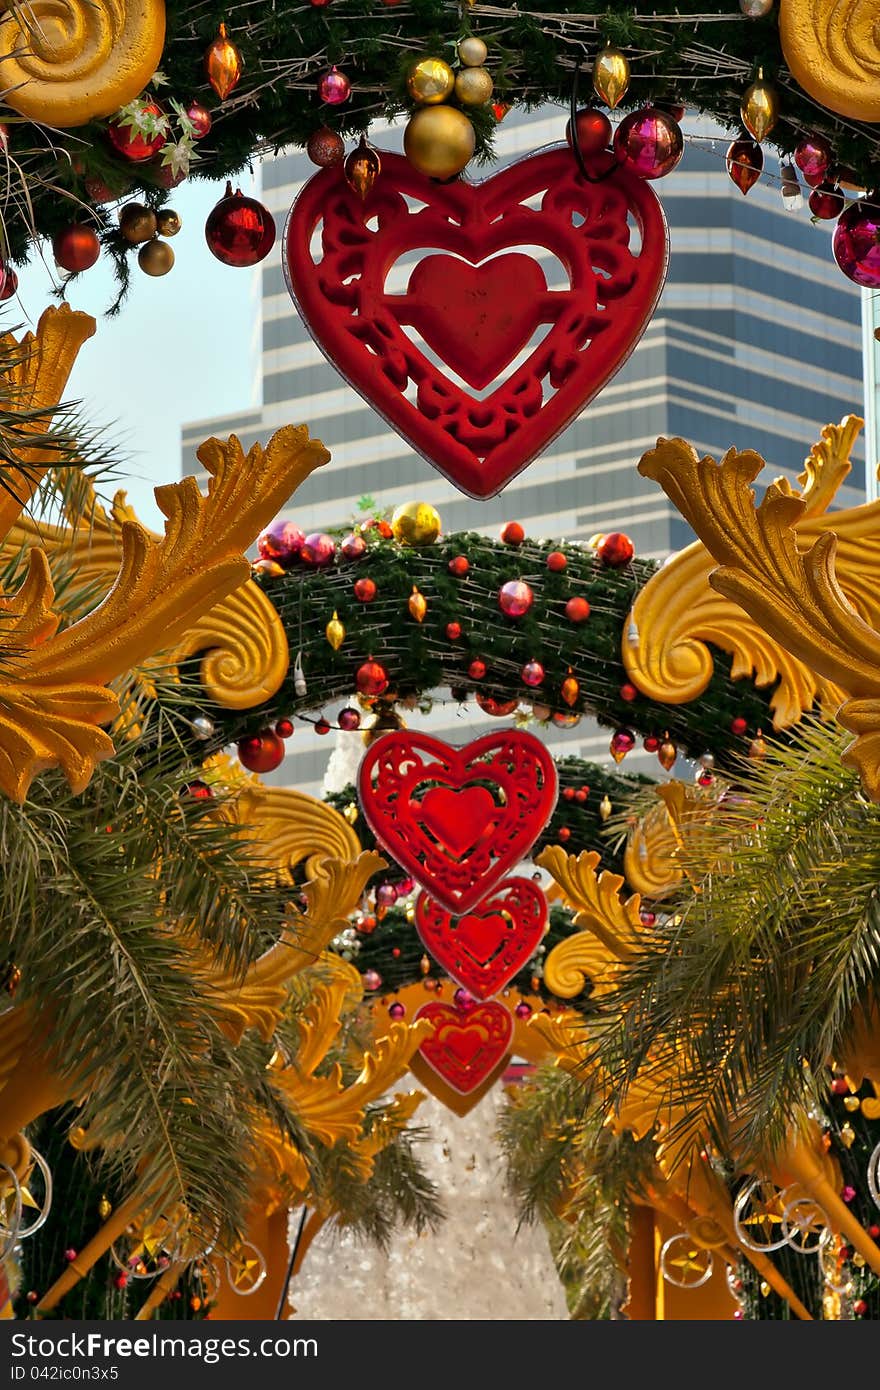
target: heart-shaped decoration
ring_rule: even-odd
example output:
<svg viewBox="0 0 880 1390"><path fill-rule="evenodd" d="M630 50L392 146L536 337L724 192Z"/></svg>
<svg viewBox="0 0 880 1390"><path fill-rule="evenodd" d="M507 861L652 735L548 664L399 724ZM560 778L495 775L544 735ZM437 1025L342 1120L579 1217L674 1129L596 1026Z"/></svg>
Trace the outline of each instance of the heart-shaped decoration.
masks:
<svg viewBox="0 0 880 1390"><path fill-rule="evenodd" d="M496 1001L477 1003L464 1010L440 1001L432 1001L421 1006L414 1019L428 1018L434 1026L434 1033L422 1042L418 1055L448 1086L461 1095L468 1095L488 1080L494 1071L505 1062L513 1033L513 1020L508 1010Z"/></svg>
<svg viewBox="0 0 880 1390"><path fill-rule="evenodd" d="M509 877L470 911L456 918L426 893L419 894L415 906L415 925L425 948L449 976L479 999L486 999L501 990L528 961L545 933L547 918L546 898L538 885L524 877Z"/></svg>
<svg viewBox="0 0 880 1390"><path fill-rule="evenodd" d="M290 212L285 234L285 272L292 297L307 328L326 357L395 430L463 492L480 499L495 495L566 428L621 367L647 327L663 286L668 260L668 236L662 209L649 184L618 167L593 184L584 179L568 146L558 146L516 162L483 182L438 183L418 173L403 156L382 152L382 170L365 201L348 185L341 167L323 169L306 183ZM634 248L628 218L639 226L640 246ZM402 260L429 250L408 270ZM399 292L388 284L393 275L404 282Z"/></svg>
<svg viewBox="0 0 880 1390"><path fill-rule="evenodd" d="M458 750L427 734L399 730L384 735L370 745L358 773L358 790L362 811L380 846L448 912L461 916L477 906L527 854L551 817L557 798L556 765L544 745L532 735L517 729L488 734Z"/></svg>

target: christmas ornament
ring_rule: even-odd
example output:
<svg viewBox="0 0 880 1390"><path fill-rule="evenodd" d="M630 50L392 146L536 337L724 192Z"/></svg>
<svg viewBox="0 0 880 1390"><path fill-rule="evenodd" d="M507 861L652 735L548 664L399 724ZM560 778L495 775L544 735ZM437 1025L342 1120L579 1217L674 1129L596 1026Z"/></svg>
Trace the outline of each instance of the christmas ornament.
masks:
<svg viewBox="0 0 880 1390"><path fill-rule="evenodd" d="M310 533L305 538L300 551L300 557L303 563L316 567L322 567L332 562L335 554L335 543L332 537L324 533Z"/></svg>
<svg viewBox="0 0 880 1390"><path fill-rule="evenodd" d="M343 166L345 177L349 185L362 200L366 199L381 171L381 160L376 150L367 143L365 136L361 135L360 143L346 158Z"/></svg>
<svg viewBox="0 0 880 1390"><path fill-rule="evenodd" d="M667 734L657 749L657 757L660 764L666 771L671 770L677 760L678 752L676 745L670 739Z"/></svg>
<svg viewBox="0 0 880 1390"><path fill-rule="evenodd" d="M600 802L598 808L598 813L600 820L604 823L610 818L613 809L611 802L606 792Z"/></svg>
<svg viewBox="0 0 880 1390"><path fill-rule="evenodd" d="M213 208L206 221L205 234L208 246L214 256L225 264L236 267L250 267L257 264L267 256L275 242L276 228L272 215L258 200L245 196L240 189L233 194L231 183L227 182L225 195Z"/></svg>
<svg viewBox="0 0 880 1390"><path fill-rule="evenodd" d="M206 741L213 737L215 732L215 724L211 719L203 715L198 715L192 721L191 725L193 732L198 739Z"/></svg>
<svg viewBox="0 0 880 1390"><path fill-rule="evenodd" d="M360 806L378 842L408 874L448 911L459 914L470 911L525 857L551 816L557 795L556 765L541 741L522 730L503 730L456 749L428 735L402 731L390 733L369 747L358 773Z"/></svg>
<svg viewBox="0 0 880 1390"><path fill-rule="evenodd" d="M488 49L483 40L476 36L467 36L459 41L457 50L460 62L467 67L481 67L488 55Z"/></svg>
<svg viewBox="0 0 880 1390"><path fill-rule="evenodd" d="M236 45L229 39L225 23L220 23L218 35L206 51L204 57L205 71L211 86L221 101L225 101L240 80L243 68L242 57Z"/></svg>
<svg viewBox="0 0 880 1390"><path fill-rule="evenodd" d="M155 212L141 204L136 202L125 205L119 212L119 230L124 239L134 245L150 241L157 233L157 218Z"/></svg>
<svg viewBox="0 0 880 1390"><path fill-rule="evenodd" d="M860 201L851 205L840 217L834 231L832 247L835 260L845 275L859 285L874 289L880 288L880 204L872 204L866 201Z"/></svg>
<svg viewBox="0 0 880 1390"><path fill-rule="evenodd" d="M762 736L762 731L758 728L756 736L749 745L748 756L753 759L758 760L762 759L766 756L767 748L766 743Z"/></svg>
<svg viewBox="0 0 880 1390"><path fill-rule="evenodd" d="M594 61L592 76L593 85L597 95L610 109L614 109L622 99L629 85L630 71L628 60L621 50L607 44Z"/></svg>
<svg viewBox="0 0 880 1390"><path fill-rule="evenodd" d="M512 521L505 523L500 532L500 537L503 543L513 546L521 545L525 538L525 530L519 522Z"/></svg>
<svg viewBox="0 0 880 1390"><path fill-rule="evenodd" d="M345 145L341 137L327 126L322 126L310 135L306 147L306 151L310 160L319 167L332 167L343 162L345 155Z"/></svg>
<svg viewBox="0 0 880 1390"><path fill-rule="evenodd" d="M455 78L452 68L442 59L427 57L415 63L408 73L406 81L407 89L412 100L420 105L431 105L444 102L452 93L455 85Z"/></svg>
<svg viewBox="0 0 880 1390"><path fill-rule="evenodd" d="M462 631L461 626L458 622L452 621L446 625L445 634L448 640L453 641L459 641Z"/></svg>
<svg viewBox="0 0 880 1390"><path fill-rule="evenodd" d="M406 1016L406 1008L401 1002L397 1001L390 1005L388 1010L389 1016L393 1021L400 1021Z"/></svg>
<svg viewBox="0 0 880 1390"><path fill-rule="evenodd" d="M748 726L746 720L741 716L736 716L731 722L730 728L732 733L737 736L743 736L747 731Z"/></svg>
<svg viewBox="0 0 880 1390"><path fill-rule="evenodd" d="M499 700L492 696L477 692L476 697L477 703L483 711L493 717L500 718L508 717L517 707L519 701L515 698L508 700Z"/></svg>
<svg viewBox="0 0 880 1390"><path fill-rule="evenodd" d="M760 177L764 162L763 152L759 143L744 137L731 143L727 151L726 162L728 174L743 195L747 194Z"/></svg>
<svg viewBox="0 0 880 1390"><path fill-rule="evenodd" d="M163 237L175 237L182 228L182 221L178 213L174 209L166 208L160 210L156 216L158 234Z"/></svg>
<svg viewBox="0 0 880 1390"><path fill-rule="evenodd" d="M433 544L441 533L441 519L439 513L432 505L421 502L407 502L396 508L391 518L391 527L394 538L401 544L419 547Z"/></svg>
<svg viewBox="0 0 880 1390"><path fill-rule="evenodd" d="M634 702L638 697L638 692L632 684L627 682L622 685L619 692L620 698L629 703Z"/></svg>
<svg viewBox="0 0 880 1390"><path fill-rule="evenodd" d="M681 128L672 116L656 107L649 106L628 115L619 125L614 135L614 150L619 163L638 177L651 180L663 177L673 170L682 158L684 143Z"/></svg>
<svg viewBox="0 0 880 1390"><path fill-rule="evenodd" d="M808 201L809 208L813 216L821 220L828 220L837 218L843 210L845 205L845 196L841 188L830 181L819 184L811 190Z"/></svg>
<svg viewBox="0 0 880 1390"><path fill-rule="evenodd" d="M379 989L382 984L382 978L378 971L374 969L367 969L361 976L365 990L373 992Z"/></svg>
<svg viewBox="0 0 880 1390"><path fill-rule="evenodd" d="M57 265L70 273L79 273L93 266L100 255L100 242L96 233L91 227L80 224L72 224L57 232L52 241L53 254Z"/></svg>
<svg viewBox="0 0 880 1390"><path fill-rule="evenodd" d="M407 603L408 610L410 614L416 622L422 623L427 611L427 601L415 585Z"/></svg>
<svg viewBox="0 0 880 1390"><path fill-rule="evenodd" d="M360 694L371 697L376 697L383 694L387 690L389 683L388 675L384 667L379 663L370 658L367 662L363 663L356 672L356 689Z"/></svg>
<svg viewBox="0 0 880 1390"><path fill-rule="evenodd" d="M455 77L454 90L456 99L464 106L484 106L490 99L494 89L493 79L484 67L463 67Z"/></svg>
<svg viewBox="0 0 880 1390"><path fill-rule="evenodd" d="M284 574L284 569L279 563L273 560L265 559L260 559L252 564L252 570L256 573L262 574L271 577L278 577Z"/></svg>
<svg viewBox="0 0 880 1390"><path fill-rule="evenodd" d="M461 578L465 577L469 570L469 562L466 556L455 556L448 562L448 570L454 577Z"/></svg>
<svg viewBox="0 0 880 1390"><path fill-rule="evenodd" d="M617 764L635 747L636 737L632 730L623 728L615 731L610 742L609 751Z"/></svg>
<svg viewBox="0 0 880 1390"><path fill-rule="evenodd" d="M15 270L8 266L3 266L3 273L2 286L0 286L0 302L5 302L15 295L18 289L18 278Z"/></svg>
<svg viewBox="0 0 880 1390"><path fill-rule="evenodd" d="M545 677L545 671L543 666L539 661L531 660L524 665L521 671L521 678L524 684L529 687L537 687L542 683Z"/></svg>
<svg viewBox="0 0 880 1390"><path fill-rule="evenodd" d="M360 726L360 715L357 710L350 707L346 707L339 711L337 718L337 723L339 728L345 731L352 731L357 730Z"/></svg>
<svg viewBox="0 0 880 1390"><path fill-rule="evenodd" d="M762 18L770 14L773 8L774 0L739 0L739 6L742 14L748 18Z"/></svg>
<svg viewBox="0 0 880 1390"><path fill-rule="evenodd" d="M439 189L398 155L384 153L382 184L388 195L379 229L367 228L368 214L338 168L319 171L306 183L291 212L286 235L287 276L292 296L315 341L351 384L409 442L463 491L480 499L494 495L575 418L625 361L650 319L666 273L667 235L661 208L648 182L616 168L598 185L583 180L567 149L553 149L514 163L483 183L458 182ZM542 263L522 249L548 247L569 269L569 286L549 293ZM404 294L385 293L389 268L421 247L431 251L413 265ZM510 376L487 395L482 394L527 346L542 322L549 330ZM639 254L629 253L628 217L641 228ZM447 107L421 109L407 127L428 116L462 115ZM567 371L550 381L552 364L565 358ZM430 359L412 339L416 334L428 345ZM316 265L311 247L320 244L323 255ZM458 254L466 235L467 260ZM409 382L417 383L413 399L408 398ZM414 215L407 200L418 201Z"/></svg>
<svg viewBox="0 0 880 1390"><path fill-rule="evenodd" d="M353 587L355 596L359 602L368 603L375 599L377 591L377 586L371 578L363 577L356 581Z"/></svg>
<svg viewBox="0 0 880 1390"><path fill-rule="evenodd" d="M326 626L325 631L325 635L328 642L334 651L338 651L345 639L346 631L335 610L333 616Z"/></svg>
<svg viewBox="0 0 880 1390"><path fill-rule="evenodd" d="M473 680L481 680L485 677L487 670L486 663L480 659L475 659L470 662L468 669L468 675Z"/></svg>
<svg viewBox="0 0 880 1390"><path fill-rule="evenodd" d="M182 790L182 794L186 794L200 800L212 800L214 797L214 791L208 784L201 780L195 780L188 783Z"/></svg>
<svg viewBox="0 0 880 1390"><path fill-rule="evenodd" d="M561 842L566 842L570 838L571 832L570 828L564 825L559 828L557 835L557 839Z"/></svg>
<svg viewBox="0 0 880 1390"><path fill-rule="evenodd" d="M522 877L509 877L468 913L456 918L425 892L416 898L414 922L422 943L445 972L478 999L486 999L500 991L526 964L546 931L547 906L544 894L532 880Z"/></svg>
<svg viewBox="0 0 880 1390"><path fill-rule="evenodd" d="M113 1209L111 1203L106 1195L102 1195L98 1203L97 1212L102 1221L106 1221Z"/></svg>
<svg viewBox="0 0 880 1390"><path fill-rule="evenodd" d="M186 118L189 123L191 138L197 141L203 139L209 134L212 127L212 118L206 107L193 98L186 110Z"/></svg>
<svg viewBox="0 0 880 1390"><path fill-rule="evenodd" d="M159 106L152 102L138 103L137 114L140 121L129 122L123 119L110 122L107 129L108 137L115 151L131 163L140 163L149 160L164 146L168 137L167 122Z"/></svg>
<svg viewBox="0 0 880 1390"><path fill-rule="evenodd" d="M257 540L258 552L262 558L274 560L287 569L295 563L299 556L305 537L301 529L291 521L276 517L259 536Z"/></svg>
<svg viewBox="0 0 880 1390"><path fill-rule="evenodd" d="M645 737L643 741L643 747L646 752L656 752L659 747L660 741L656 735L652 734Z"/></svg>
<svg viewBox="0 0 880 1390"><path fill-rule="evenodd" d="M572 728L576 726L580 723L581 717L580 713L560 711L558 710L553 712L552 717L553 724L561 728Z"/></svg>
<svg viewBox="0 0 880 1390"><path fill-rule="evenodd" d="M492 109L497 123L501 123L512 108L509 103L498 101L494 101Z"/></svg>
<svg viewBox="0 0 880 1390"><path fill-rule="evenodd" d="M616 569L625 567L634 557L634 547L630 538L623 533L613 532L604 536L596 548L597 557L607 567Z"/></svg>
<svg viewBox="0 0 880 1390"><path fill-rule="evenodd" d="M238 742L237 749L239 761L247 770L257 773L267 773L279 767L285 756L284 744L273 729L266 728L257 734L243 738Z"/></svg>
<svg viewBox="0 0 880 1390"><path fill-rule="evenodd" d="M467 165L474 153L476 141L474 127L464 113L454 107L444 106L423 106L407 122L404 133L404 149L407 160L414 170L429 179L444 182L453 178Z"/></svg>
<svg viewBox="0 0 880 1390"><path fill-rule="evenodd" d="M575 596L567 601L565 607L565 616L572 623L579 624L587 620L590 614L590 606L587 600L580 596Z"/></svg>
<svg viewBox="0 0 880 1390"><path fill-rule="evenodd" d="M784 161L780 167L781 186L780 190L783 205L787 211L796 211L801 209L803 205L803 199L800 186L794 165L789 161Z"/></svg>
<svg viewBox="0 0 880 1390"><path fill-rule="evenodd" d="M502 585L498 597L498 605L502 613L508 617L517 619L525 615L532 606L534 599L534 593L530 586L521 580L513 580Z"/></svg>
<svg viewBox="0 0 880 1390"><path fill-rule="evenodd" d="M570 707L576 705L580 691L579 683L572 673L571 668L569 668L568 673L561 685L560 690L560 694L563 701Z"/></svg>
<svg viewBox="0 0 880 1390"><path fill-rule="evenodd" d="M771 133L777 123L779 112L778 97L775 87L763 79L763 69L759 68L757 80L749 86L742 98L740 112L743 124L755 140L761 142Z"/></svg>
<svg viewBox="0 0 880 1390"><path fill-rule="evenodd" d="M515 1006L514 1013L518 1019L525 1020L531 1017L533 1011L530 1005L526 1001L522 1000Z"/></svg>
<svg viewBox="0 0 880 1390"><path fill-rule="evenodd" d="M547 569L554 573L559 573L565 570L567 566L567 559L564 553L560 551L553 551L547 557Z"/></svg>
<svg viewBox="0 0 880 1390"><path fill-rule="evenodd" d="M433 1024L433 1034L422 1042L417 1055L452 1090L462 1095L469 1095L487 1082L506 1065L513 1031L513 1020L507 1009L496 1001L480 1002L465 1013L442 1001L431 1001L419 1007L414 1021L424 1018Z"/></svg>
<svg viewBox="0 0 880 1390"><path fill-rule="evenodd" d="M142 271L151 276L158 277L165 275L172 269L175 259L173 248L157 238L155 238L143 245L138 254L138 264Z"/></svg>
<svg viewBox="0 0 880 1390"><path fill-rule="evenodd" d="M587 107L577 112L576 127L578 145L585 159L589 159L605 151L611 145L613 132L611 123L605 113L593 107ZM566 140L571 146L572 140L570 119L566 126Z"/></svg>
<svg viewBox="0 0 880 1390"><path fill-rule="evenodd" d="M294 723L288 718L282 718L276 721L274 728L277 735L283 739L287 739L294 735Z"/></svg>
<svg viewBox="0 0 880 1390"><path fill-rule="evenodd" d="M818 134L802 138L794 151L794 162L801 171L806 182L812 186L819 184L825 179L833 157L832 147L826 138Z"/></svg>
<svg viewBox="0 0 880 1390"><path fill-rule="evenodd" d="M351 84L349 78L334 66L320 77L317 86L318 95L322 102L329 105L339 105L348 100L351 90Z"/></svg>
<svg viewBox="0 0 880 1390"><path fill-rule="evenodd" d="M317 735L324 736L330 732L331 727L329 722L324 716L320 716L314 725L314 730Z"/></svg>

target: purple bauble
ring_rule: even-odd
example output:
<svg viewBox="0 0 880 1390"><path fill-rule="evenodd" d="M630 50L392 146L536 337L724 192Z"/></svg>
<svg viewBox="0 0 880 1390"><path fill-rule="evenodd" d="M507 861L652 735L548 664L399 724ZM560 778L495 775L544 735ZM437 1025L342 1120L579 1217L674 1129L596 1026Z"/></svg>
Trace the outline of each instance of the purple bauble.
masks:
<svg viewBox="0 0 880 1390"><path fill-rule="evenodd" d="M343 557L348 560L355 560L361 558L365 552L367 547L363 536L355 533L351 533L343 539L340 546L340 550Z"/></svg>
<svg viewBox="0 0 880 1390"><path fill-rule="evenodd" d="M397 888L392 884L388 883L384 883L379 885L376 891L376 900L377 906L388 907L392 906L397 900Z"/></svg>
<svg viewBox="0 0 880 1390"><path fill-rule="evenodd" d="M319 80L317 86L318 94L321 100L327 104L334 105L342 104L348 99L351 89L351 83L346 75L333 66L330 70L323 74Z"/></svg>
<svg viewBox="0 0 880 1390"><path fill-rule="evenodd" d="M466 989L462 987L458 987L455 991L453 997L453 1002L456 1008L461 1012L466 1012L474 1008L475 1002L473 995Z"/></svg>
<svg viewBox="0 0 880 1390"><path fill-rule="evenodd" d="M543 665L535 659L526 663L522 668L521 675L524 684L529 687L537 687L542 683L545 677L545 671Z"/></svg>
<svg viewBox="0 0 880 1390"><path fill-rule="evenodd" d="M807 182L811 187L823 182L831 163L833 151L829 142L823 136L817 135L803 138L795 149L794 160Z"/></svg>
<svg viewBox="0 0 880 1390"><path fill-rule="evenodd" d="M349 731L357 730L360 725L360 713L351 707L346 707L339 711L337 718L337 724L340 730Z"/></svg>
<svg viewBox="0 0 880 1390"><path fill-rule="evenodd" d="M530 586L521 580L513 580L503 585L499 592L498 602L501 610L506 616L514 618L522 617L532 606L534 595Z"/></svg>
<svg viewBox="0 0 880 1390"><path fill-rule="evenodd" d="M522 1019L526 1019L530 1017L533 1011L531 1006L525 1001L522 1001L516 1005L514 1012L517 1018Z"/></svg>
<svg viewBox="0 0 880 1390"><path fill-rule="evenodd" d="M651 180L665 176L678 164L682 156L684 145L681 129L672 115L655 107L648 106L632 113L619 124L614 139L614 149L619 163L639 177Z"/></svg>
<svg viewBox="0 0 880 1390"><path fill-rule="evenodd" d="M257 546L261 558L275 561L286 569L298 559L305 537L301 529L291 521L286 521L282 518L275 518L257 539Z"/></svg>
<svg viewBox="0 0 880 1390"><path fill-rule="evenodd" d="M402 1002L397 1001L390 1005L388 1011L390 1018L394 1021L400 1021L405 1017L406 1009Z"/></svg>
<svg viewBox="0 0 880 1390"><path fill-rule="evenodd" d="M857 284L871 288L880 288L880 205L861 201L854 204L841 215L834 232L833 241L833 253L838 265L845 275Z"/></svg>
<svg viewBox="0 0 880 1390"><path fill-rule="evenodd" d="M305 563L316 567L325 565L331 562L335 553L335 544L332 537L324 533L310 533L304 540L300 553L302 559Z"/></svg>

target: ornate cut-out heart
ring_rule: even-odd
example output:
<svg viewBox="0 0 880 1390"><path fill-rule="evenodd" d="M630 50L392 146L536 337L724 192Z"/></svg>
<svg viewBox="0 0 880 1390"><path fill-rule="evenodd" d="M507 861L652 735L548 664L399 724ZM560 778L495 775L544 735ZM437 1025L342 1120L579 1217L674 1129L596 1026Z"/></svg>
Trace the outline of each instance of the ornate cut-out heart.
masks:
<svg viewBox="0 0 880 1390"><path fill-rule="evenodd" d="M426 893L419 894L415 906L415 925L424 946L446 973L478 998L486 999L501 990L526 963L534 952L546 929L547 907L544 893L532 880L522 877L512 877L505 880L469 912L456 918Z"/></svg>
<svg viewBox="0 0 880 1390"><path fill-rule="evenodd" d="M665 280L669 243L662 208L649 185L620 168L594 184L583 178L567 145L517 161L481 184L461 180L441 185L419 174L401 155L382 153L382 171L364 202L349 186L340 167L324 169L307 182L290 212L285 235L285 269L292 298L316 343L352 386L418 451L464 492L482 499L496 494L570 424L624 363L647 326ZM431 251L411 269L404 293L388 292L391 269L419 250ZM563 289L549 288L542 263L561 266L569 282ZM513 363L509 375L481 400L458 382L482 392ZM641 245L631 250L630 218L638 225ZM320 228L320 255L312 256Z"/></svg>
<svg viewBox="0 0 880 1390"><path fill-rule="evenodd" d="M541 741L520 729L488 734L458 750L431 736L402 730L385 734L370 746L362 762L357 781L363 814L382 848L450 913L461 915L473 909L524 858L551 817L558 793L555 763Z"/></svg>
<svg viewBox="0 0 880 1390"><path fill-rule="evenodd" d="M513 1020L508 1010L496 1001L481 1002L464 1011L440 1001L432 1001L421 1006L414 1019L427 1018L434 1024L434 1033L422 1042L419 1055L453 1090L462 1095L468 1095L487 1080L506 1058L513 1032Z"/></svg>

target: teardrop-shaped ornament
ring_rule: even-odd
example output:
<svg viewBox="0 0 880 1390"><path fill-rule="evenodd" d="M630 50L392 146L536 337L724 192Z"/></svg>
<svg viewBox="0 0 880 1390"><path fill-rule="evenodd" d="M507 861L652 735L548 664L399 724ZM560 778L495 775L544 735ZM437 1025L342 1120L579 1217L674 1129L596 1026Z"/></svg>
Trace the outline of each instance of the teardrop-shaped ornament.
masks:
<svg viewBox="0 0 880 1390"><path fill-rule="evenodd" d="M423 595L415 585L407 603L409 613L418 623L422 623L427 611L427 602Z"/></svg>
<svg viewBox="0 0 880 1390"><path fill-rule="evenodd" d="M338 651L343 644L346 634L346 629L338 617L338 613L334 610L332 618L327 624L325 630L326 639L334 651Z"/></svg>

